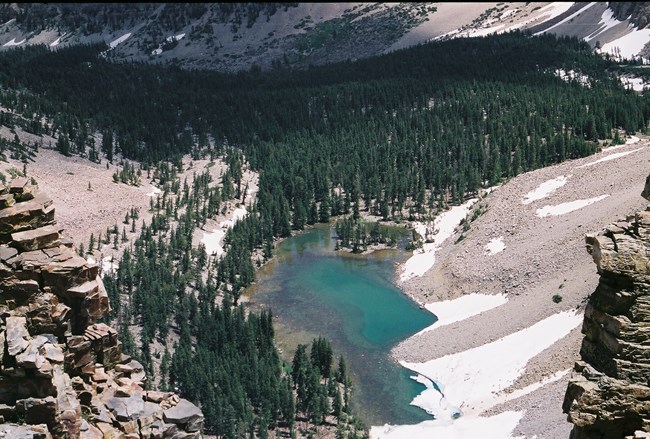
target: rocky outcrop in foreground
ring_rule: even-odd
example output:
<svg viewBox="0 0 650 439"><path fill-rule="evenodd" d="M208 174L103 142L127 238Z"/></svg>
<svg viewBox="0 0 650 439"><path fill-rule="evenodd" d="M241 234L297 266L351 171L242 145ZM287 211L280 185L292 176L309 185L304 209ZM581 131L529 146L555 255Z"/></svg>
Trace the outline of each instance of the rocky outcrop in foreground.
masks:
<svg viewBox="0 0 650 439"><path fill-rule="evenodd" d="M646 211L638 212L626 221L612 224L596 235L586 235L587 248L594 258L600 278L599 284L591 296L586 308L582 331L584 335L581 350L582 361L576 363L574 372L566 391L563 409L573 426L570 439L613 438L650 438L650 320L650 206ZM650 200L650 175L642 195Z"/></svg>
<svg viewBox="0 0 650 439"><path fill-rule="evenodd" d="M9 187L0 186L0 348L0 438L172 438L199 438L204 419L201 411L193 404L171 393L144 390L145 373L139 363L123 353L115 329L97 321L110 311L109 301L96 264L91 264L76 254L70 241L61 237L61 228L56 225L52 202L25 179L14 179Z"/></svg>

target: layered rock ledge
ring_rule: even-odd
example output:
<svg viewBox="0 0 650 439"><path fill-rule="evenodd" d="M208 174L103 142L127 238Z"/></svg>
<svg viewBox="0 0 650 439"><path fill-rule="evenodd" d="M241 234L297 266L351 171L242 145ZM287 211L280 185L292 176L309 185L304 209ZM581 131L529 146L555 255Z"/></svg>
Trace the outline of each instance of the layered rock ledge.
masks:
<svg viewBox="0 0 650 439"><path fill-rule="evenodd" d="M123 353L116 329L97 321L110 312L110 305L97 265L89 263L75 253L71 241L61 237L62 229L56 225L53 202L25 179L15 179L8 188L0 184L0 348L0 437L101 439L106 438L200 438L204 420L200 408L172 393L144 390L145 376L142 365Z"/></svg>
<svg viewBox="0 0 650 439"><path fill-rule="evenodd" d="M573 374L566 391L563 409L573 426L570 439L621 438L650 438L650 348L650 206L644 211L638 212L626 221L612 224L597 234L586 236L586 245L596 264L600 280L586 307L582 331L584 335L580 353L583 360L576 363ZM650 200L650 176L642 195Z"/></svg>

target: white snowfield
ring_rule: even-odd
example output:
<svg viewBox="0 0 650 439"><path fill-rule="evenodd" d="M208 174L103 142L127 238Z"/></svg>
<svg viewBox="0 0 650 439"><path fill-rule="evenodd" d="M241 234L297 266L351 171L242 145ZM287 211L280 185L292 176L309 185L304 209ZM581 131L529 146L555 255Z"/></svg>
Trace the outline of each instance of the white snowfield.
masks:
<svg viewBox="0 0 650 439"><path fill-rule="evenodd" d="M498 19L501 23L490 27L474 28L467 29L463 28L456 29L441 35L433 38L433 40L439 40L454 37L479 37L489 35L494 33L499 34L515 30L523 27L538 19L538 17L543 17L544 21L548 21L562 14L573 6L574 2L553 2L539 9L539 14L527 20L521 20L514 24L508 22L507 18L516 13L519 9L513 9L505 11ZM489 26L497 20L486 20L482 23Z"/></svg>
<svg viewBox="0 0 650 439"><path fill-rule="evenodd" d="M113 273L119 268L119 264L112 256L107 256L102 259L101 264L101 277L103 278L106 274ZM88 256L85 261L90 264L96 264L97 262L94 257Z"/></svg>
<svg viewBox="0 0 650 439"><path fill-rule="evenodd" d="M68 34L66 33L65 33L60 36L53 42L50 45L50 47L55 47L59 45L62 39L63 38Z"/></svg>
<svg viewBox="0 0 650 439"><path fill-rule="evenodd" d="M624 85L628 88L630 88L635 91L639 91L640 92L645 91L648 85L642 78L637 77L633 77L621 76L619 79L623 85Z"/></svg>
<svg viewBox="0 0 650 439"><path fill-rule="evenodd" d="M117 259L116 259L111 256L107 256L102 259L102 265L101 263L102 271L102 278L105 274L114 273L115 273L119 267L119 265Z"/></svg>
<svg viewBox="0 0 650 439"><path fill-rule="evenodd" d="M544 14L548 14L545 21L549 21L562 14L569 10L573 6L574 2L553 2L541 8L540 12L544 12Z"/></svg>
<svg viewBox="0 0 650 439"><path fill-rule="evenodd" d="M503 236L499 236L501 237L491 239L485 246L484 249L485 250L484 254L488 255L492 255L502 252L506 247L505 243L503 240Z"/></svg>
<svg viewBox="0 0 650 439"><path fill-rule="evenodd" d="M14 37L12 40L4 44L3 47L5 47L18 46L24 43L25 43L26 39L16 42L16 40Z"/></svg>
<svg viewBox="0 0 650 439"><path fill-rule="evenodd" d="M175 41L179 41L185 37L186 35L185 33L181 33L177 35L168 36L165 40L166 42L171 43ZM163 51L162 44L155 49L151 52L151 55L158 55L162 54L164 50Z"/></svg>
<svg viewBox="0 0 650 439"><path fill-rule="evenodd" d="M580 14L597 4L597 2L592 2L585 6L579 10L560 21L554 25L540 32L535 33L534 36L537 36L544 33L548 32L561 25L571 21ZM574 5L571 2L570 6Z"/></svg>
<svg viewBox="0 0 650 439"><path fill-rule="evenodd" d="M433 242L424 244L422 248L414 251L412 257L408 259L404 265L402 273L400 277L400 281L404 282L416 276L421 276L435 264L435 252L440 248L444 241L452 235L455 229L468 214L470 209L478 200L478 198L473 198L459 206L455 206L437 216L434 221L434 230L437 230ZM421 223L417 223L413 226L419 234L425 238L424 233L426 226Z"/></svg>
<svg viewBox="0 0 650 439"><path fill-rule="evenodd" d="M109 47L112 49L116 47L120 44L128 39L131 35L131 33L129 32L116 39L109 43Z"/></svg>
<svg viewBox="0 0 650 439"><path fill-rule="evenodd" d="M640 140L640 138L636 136L631 136L624 144L612 146L604 148L603 148L601 152L608 153L612 151L626 147L628 145L638 143Z"/></svg>
<svg viewBox="0 0 650 439"><path fill-rule="evenodd" d="M578 168L583 168L595 165L599 163L600 163L612 160L631 154L640 150L642 148L640 148L629 151L627 151L611 154L607 156L597 160L577 167Z"/></svg>
<svg viewBox="0 0 650 439"><path fill-rule="evenodd" d="M586 88L591 88L591 81L588 76L574 70L569 70L568 72L563 69L556 69L554 72L555 75L566 82L571 82L569 81L575 80L582 85L588 87Z"/></svg>
<svg viewBox="0 0 650 439"><path fill-rule="evenodd" d="M464 416L476 416L499 403L495 396L508 388L522 375L529 360L565 336L573 329L579 326L583 319L582 315L571 311L565 311L553 315L527 328L490 343L462 352L421 363L399 362L405 367L436 383L440 391L432 387L424 391L413 400L412 404L422 408L431 414L460 412Z"/></svg>
<svg viewBox="0 0 650 439"><path fill-rule="evenodd" d="M579 200L568 202L553 206L546 206L537 210L535 214L539 217L556 216L565 214L582 208L602 200L608 197L608 193L603 195L587 199Z"/></svg>
<svg viewBox="0 0 650 439"><path fill-rule="evenodd" d="M438 320L415 335L419 335L437 328L463 320L506 303L508 300L506 294L487 295L485 294L474 293L454 299L430 303L423 306L436 316Z"/></svg>
<svg viewBox="0 0 650 439"><path fill-rule="evenodd" d="M152 185L151 186L151 191L146 194L147 196L152 197L156 196L158 194L162 193L161 189L158 188Z"/></svg>
<svg viewBox="0 0 650 439"><path fill-rule="evenodd" d="M564 311L553 315L527 328L485 345L422 363L399 362L405 367L419 373L413 379L425 385L426 389L412 401L412 405L420 407L437 418L432 421L427 421L414 425L372 427L370 436L374 439L398 439L427 438L445 439L458 438L485 438L504 439L512 437L512 432L525 412L505 412L491 417L480 417L481 413L503 402L520 397L564 376L568 371L559 371L539 382L509 393L504 392L524 373L527 362L562 338L582 323L583 315L570 311Z"/></svg>
<svg viewBox="0 0 650 439"><path fill-rule="evenodd" d="M534 190L530 192L524 197L523 204L529 204L533 202L544 198L548 196L554 192L554 191L563 186L567 183L568 177L561 175L553 179L547 181L541 184Z"/></svg>
<svg viewBox="0 0 650 439"><path fill-rule="evenodd" d="M184 38L186 34L184 33L183 33L176 35L167 37L166 40L168 42L179 41Z"/></svg>
<svg viewBox="0 0 650 439"><path fill-rule="evenodd" d="M371 427L370 434L371 439L491 439L524 439L522 438L513 438L512 433L525 413L521 411L507 411L491 417L460 418L452 423L437 420L425 421L418 424L394 426L388 425Z"/></svg>
<svg viewBox="0 0 650 439"><path fill-rule="evenodd" d="M619 52L621 57L629 59L636 57L643 48L650 38L650 29L638 29L632 25L629 26L634 30L620 38L605 44L602 46L601 51L615 55Z"/></svg>
<svg viewBox="0 0 650 439"><path fill-rule="evenodd" d="M614 18L613 9L608 8L601 14L601 19L599 23L600 27L594 32L588 36L583 39L588 42L595 38L599 35L611 28L615 26L621 22Z"/></svg>
<svg viewBox="0 0 650 439"><path fill-rule="evenodd" d="M225 236L227 229L233 227L235 223L243 218L247 215L247 210L244 208L236 208L232 214L232 219L223 221L220 224L220 228L216 229L211 232L204 232L201 242L205 245L207 255L215 255L219 258L224 252L222 241Z"/></svg>

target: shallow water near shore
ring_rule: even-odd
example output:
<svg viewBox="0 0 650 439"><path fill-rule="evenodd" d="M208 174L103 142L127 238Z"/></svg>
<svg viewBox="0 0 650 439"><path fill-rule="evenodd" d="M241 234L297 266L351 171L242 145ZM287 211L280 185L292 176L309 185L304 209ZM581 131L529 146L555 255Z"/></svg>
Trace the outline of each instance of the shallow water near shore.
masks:
<svg viewBox="0 0 650 439"><path fill-rule="evenodd" d="M397 263L404 262L409 255L403 250L404 242L400 246L402 250L382 250L366 255L355 255L335 250L334 229L326 225L319 225L314 228L284 241L276 248L274 260L257 272L257 281L246 293L251 299L253 309L271 308L276 326L276 339L285 359L290 362L293 351L298 343L308 344L316 337L323 336L331 341L336 355L344 354L354 383L352 404L356 413L370 425L417 423L432 418L422 410L408 404L425 388L408 377L413 373L390 360L389 353L395 344L436 321L436 317L409 300L393 283Z"/></svg>

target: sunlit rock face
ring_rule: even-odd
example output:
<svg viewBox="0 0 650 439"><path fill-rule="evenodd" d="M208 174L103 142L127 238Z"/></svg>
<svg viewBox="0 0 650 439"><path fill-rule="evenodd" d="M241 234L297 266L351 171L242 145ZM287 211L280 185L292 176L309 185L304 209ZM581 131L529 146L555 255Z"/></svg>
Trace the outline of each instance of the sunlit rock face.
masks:
<svg viewBox="0 0 650 439"><path fill-rule="evenodd" d="M0 356L0 422L6 437L37 438L173 437L199 438L204 419L201 411L193 404L171 393L144 391L145 374L140 363L123 354L116 330L98 320L110 312L109 300L96 264L89 263L75 252L71 241L61 237L62 229L56 225L53 202L25 179L14 179L8 187L0 185L0 346L3 352Z"/></svg>
<svg viewBox="0 0 650 439"><path fill-rule="evenodd" d="M585 336L581 348L582 361L577 363L566 392L563 409L574 426L570 439L598 438L628 438L647 437L650 428L650 206L646 211L638 212L627 221L611 224L596 235L587 235L586 240L587 249L594 258L600 278L599 284L590 297L586 308L582 332ZM650 200L650 176L642 195Z"/></svg>

